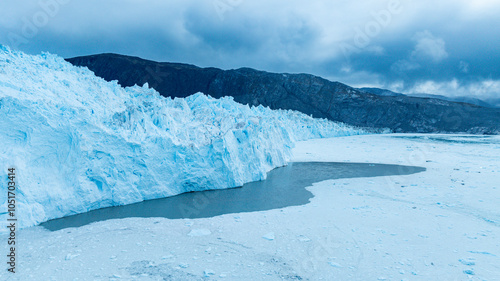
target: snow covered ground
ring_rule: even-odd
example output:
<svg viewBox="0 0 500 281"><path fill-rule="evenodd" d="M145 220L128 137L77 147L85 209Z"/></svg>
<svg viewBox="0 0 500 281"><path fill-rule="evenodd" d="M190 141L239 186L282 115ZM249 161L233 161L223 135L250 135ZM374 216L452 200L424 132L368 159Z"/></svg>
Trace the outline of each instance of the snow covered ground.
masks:
<svg viewBox="0 0 500 281"><path fill-rule="evenodd" d="M292 161L326 161L400 164L426 167L427 171L413 175L384 177L330 180L314 184L309 190L316 196L307 205L263 212L232 214L206 219L184 220L172 220L161 218L142 219L138 218L104 221L81 227L50 232L40 227L25 228L18 233L18 273L12 275L4 270L0 271L0 280L500 280L500 180L500 137L441 135L365 135L300 142L293 151ZM7 242L0 246L1 254L6 252ZM5 254L0 262L5 265ZM0 241L6 241L3 233Z"/></svg>

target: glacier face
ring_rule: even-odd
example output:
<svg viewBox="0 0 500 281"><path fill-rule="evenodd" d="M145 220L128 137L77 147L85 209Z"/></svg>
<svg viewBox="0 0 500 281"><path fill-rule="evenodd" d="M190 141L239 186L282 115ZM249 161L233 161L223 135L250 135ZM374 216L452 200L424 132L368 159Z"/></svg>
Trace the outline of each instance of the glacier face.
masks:
<svg viewBox="0 0 500 281"><path fill-rule="evenodd" d="M236 187L248 182L264 179L268 170L287 164L294 141L315 138L341 136L367 133L363 130L321 119L315 119L300 113L238 104L231 98L214 99L199 93L184 99L165 98L146 85L123 88L116 81L106 82L87 69L73 66L57 56L46 53L34 56L11 50L0 44L0 184L7 187L7 169L16 167L18 221L21 227L31 226L47 220L104 207L134 203L144 200L172 196L183 192ZM2 223L6 221L6 203L2 203L0 214ZM6 202L6 191L1 191L0 202Z"/></svg>

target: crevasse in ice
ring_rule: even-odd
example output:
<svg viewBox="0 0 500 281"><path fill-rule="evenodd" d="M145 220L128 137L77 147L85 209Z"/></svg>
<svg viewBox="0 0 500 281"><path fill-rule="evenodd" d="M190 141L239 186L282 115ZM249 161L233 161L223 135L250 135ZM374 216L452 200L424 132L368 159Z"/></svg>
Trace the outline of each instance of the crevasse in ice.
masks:
<svg viewBox="0 0 500 281"><path fill-rule="evenodd" d="M248 106L236 103L231 97L215 99L199 93L186 98L165 98L147 85L123 88L115 81L109 82L97 77L86 68L73 66L57 56L46 53L36 56L28 55L0 45L0 185L7 187L7 168L16 167L17 199L17 218L21 227L31 226L47 220L109 206L128 204L144 200L172 196L183 192L236 187L248 182L264 179L268 170L287 164L294 141L314 138L341 136L366 133L362 130L321 119L314 119L298 112ZM2 223L6 221L7 204L2 203L0 213ZM6 202L6 189L2 188L1 202Z"/></svg>

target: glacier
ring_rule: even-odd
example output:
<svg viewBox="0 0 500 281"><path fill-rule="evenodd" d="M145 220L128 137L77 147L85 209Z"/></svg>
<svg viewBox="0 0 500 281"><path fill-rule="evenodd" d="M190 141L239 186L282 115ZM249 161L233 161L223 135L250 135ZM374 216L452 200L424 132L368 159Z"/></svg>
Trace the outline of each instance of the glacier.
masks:
<svg viewBox="0 0 500 281"><path fill-rule="evenodd" d="M265 179L267 172L276 167L286 165L291 156L291 149L296 141L318 138L366 134L365 130L322 119L316 119L298 112L237 104L231 97L216 99L200 93L184 98L165 98L147 85L123 88L116 81L108 82L96 76L88 68L75 67L60 57L47 53L32 56L0 44L0 185L6 188L8 168L16 168L16 213L19 226L28 227L49 220L105 207L127 204L176 195L184 192L237 187L247 182ZM2 187L0 218L1 223L7 222L7 190Z"/></svg>

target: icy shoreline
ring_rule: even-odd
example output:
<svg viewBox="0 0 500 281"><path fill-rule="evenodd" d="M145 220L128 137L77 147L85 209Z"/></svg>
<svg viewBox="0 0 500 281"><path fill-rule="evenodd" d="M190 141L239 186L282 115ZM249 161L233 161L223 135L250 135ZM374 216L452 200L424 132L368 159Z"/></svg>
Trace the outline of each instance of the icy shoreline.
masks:
<svg viewBox="0 0 500 281"><path fill-rule="evenodd" d="M52 232L39 227L23 229L19 235L19 274L9 280L73 280L77 278L97 280L134 280L149 281L170 278L177 280L296 280L377 280L495 280L500 274L500 235L498 205L500 194L497 178L500 171L500 138L496 136L487 138L447 135L381 135L355 136L299 142L293 152L292 161L316 161L378 163L424 166L428 171L414 175L330 180L314 184L307 189L315 195L310 204L269 211L225 215L207 219L175 220L160 218L133 218L104 221L81 227ZM8 276L6 271L0 271L0 279ZM5 253L6 243L1 243L0 250Z"/></svg>
<svg viewBox="0 0 500 281"><path fill-rule="evenodd" d="M167 197L185 192L236 187L248 182L264 179L267 172L288 162L295 141L313 138L363 134L365 131L325 120L312 118L300 113L238 104L231 98L214 99L199 93L183 99L164 98L147 85L122 88L116 81L106 82L87 69L76 67L54 55L46 54L31 56L0 45L0 166L0 184L5 187L7 168L17 168L17 217L21 227L31 226L52 219L105 207L128 204L150 199ZM0 207L6 209L6 193L0 195ZM7 221L4 212L0 217L2 224Z"/></svg>
<svg viewBox="0 0 500 281"><path fill-rule="evenodd" d="M151 217L159 217L173 219L185 219L208 218L228 214L234 214L246 212L258 212L308 204L313 194L306 189L314 183L334 179L398 175L402 176L415 173L421 173L425 171L422 167L365 163L311 162L291 162L287 166L274 169L268 173L265 180L248 183L239 188L192 192L159 199L143 201L139 203L101 209L45 222L39 225L52 231L60 230L65 228L80 227L92 223L105 220L138 217L144 218Z"/></svg>

